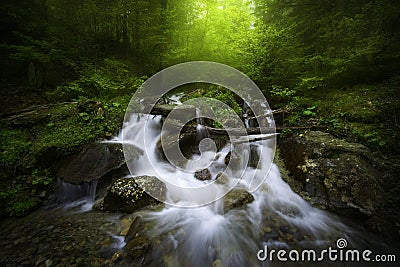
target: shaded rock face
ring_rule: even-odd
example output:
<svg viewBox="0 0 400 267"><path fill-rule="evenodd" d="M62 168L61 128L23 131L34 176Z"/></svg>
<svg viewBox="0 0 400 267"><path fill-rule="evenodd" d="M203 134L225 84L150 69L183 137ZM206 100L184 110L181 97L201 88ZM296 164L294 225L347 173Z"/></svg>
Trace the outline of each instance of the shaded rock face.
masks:
<svg viewBox="0 0 400 267"><path fill-rule="evenodd" d="M234 169L239 167L241 163L241 159L237 154L236 156L234 152L233 154L231 150L225 157L224 162L227 166L228 165L231 163L231 165Z"/></svg>
<svg viewBox="0 0 400 267"><path fill-rule="evenodd" d="M236 188L232 190L227 194L226 194L223 200L224 204L224 213L225 213L233 209L244 208L246 207L246 205L254 201L254 199L253 195L248 192L244 189L240 188Z"/></svg>
<svg viewBox="0 0 400 267"><path fill-rule="evenodd" d="M400 203L400 183L399 179L400 166L395 159L383 159L379 153L374 153L362 144L350 143L334 137L329 134L316 131L309 131L300 135L296 135L280 140L279 146L284 164L290 173L287 179L293 189L313 204L321 208L341 214L350 219L362 220L364 225L375 232L381 233L391 242L400 243L400 211L398 207Z"/></svg>
<svg viewBox="0 0 400 267"><path fill-rule="evenodd" d="M196 137L195 133L188 133L183 131L180 135L179 137L179 141L178 145L183 155L186 159L189 159L192 154L197 152L196 151ZM176 149L177 148L173 147L177 145L176 137L167 135L163 137L164 139L162 144L161 139L157 142L157 150L160 161L161 160L167 161L164 150L170 153L168 154L174 156ZM173 160L178 161L177 159L173 159ZM180 163L183 164L187 161Z"/></svg>
<svg viewBox="0 0 400 267"><path fill-rule="evenodd" d="M260 159L260 153L257 146L253 145L250 145L250 156L249 161L248 163L249 167L258 168L262 166L258 164L261 164Z"/></svg>
<svg viewBox="0 0 400 267"><path fill-rule="evenodd" d="M302 190L306 192L311 201L322 208L342 214L356 216L367 217L372 215L382 204L383 200L384 191L379 180L382 176L381 172L373 166L372 161L374 157L372 153L368 148L361 144L350 143L336 138L326 133L315 131L309 131L299 136L295 136L282 140L280 146L282 153L282 157L288 170L302 186Z"/></svg>
<svg viewBox="0 0 400 267"><path fill-rule="evenodd" d="M116 144L98 143L87 146L78 153L62 161L58 170L58 176L64 181L73 184L79 184L96 180L100 178L110 171L121 167L124 163L124 158L121 145Z"/></svg>
<svg viewBox="0 0 400 267"><path fill-rule="evenodd" d="M149 205L158 203L158 201L144 191L143 187L152 194L165 197L166 188L164 184L154 177L148 176L139 176L132 178L121 178L112 183L107 190L105 197L96 204L97 208L110 211L121 211L130 213Z"/></svg>

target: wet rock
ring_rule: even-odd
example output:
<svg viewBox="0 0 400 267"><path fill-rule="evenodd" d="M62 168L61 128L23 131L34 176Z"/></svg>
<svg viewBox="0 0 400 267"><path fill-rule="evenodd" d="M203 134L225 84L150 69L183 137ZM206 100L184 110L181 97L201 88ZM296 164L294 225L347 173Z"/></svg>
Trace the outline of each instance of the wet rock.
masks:
<svg viewBox="0 0 400 267"><path fill-rule="evenodd" d="M36 262L35 263L36 266L43 264L47 259L45 256L41 255L40 254L37 258Z"/></svg>
<svg viewBox="0 0 400 267"><path fill-rule="evenodd" d="M166 189L165 184L160 181L156 178L151 176L140 176L132 178L122 178L117 180L108 188L102 204L102 210L115 211L121 211L130 213L149 205L158 203L158 200L154 199L151 195L159 196L159 200L164 200L165 198ZM97 206L101 207L101 203L100 202Z"/></svg>
<svg viewBox="0 0 400 267"><path fill-rule="evenodd" d="M126 236L128 234L130 226L131 226L132 222L130 219L129 219L126 218L121 220L122 228L122 229L119 234L121 236Z"/></svg>
<svg viewBox="0 0 400 267"><path fill-rule="evenodd" d="M104 198L101 198L97 200L92 207L92 209L97 210L104 210Z"/></svg>
<svg viewBox="0 0 400 267"><path fill-rule="evenodd" d="M279 232L275 230L269 230L271 231L267 232L263 235L264 238L268 240L269 239L277 239L279 236Z"/></svg>
<svg viewBox="0 0 400 267"><path fill-rule="evenodd" d="M126 236L125 235L125 240L126 244L124 248L124 253L130 256L135 261L145 262L147 256L150 256L152 249L152 242L150 238L146 236L146 230L149 226L142 220L141 216L136 216L133 221Z"/></svg>
<svg viewBox="0 0 400 267"><path fill-rule="evenodd" d="M80 184L84 182L88 182L99 179L112 170L114 170L122 166L125 162L121 144L96 143L87 146L80 152L62 161L57 173L61 180L73 184ZM138 148L136 151L137 158L142 153Z"/></svg>
<svg viewBox="0 0 400 267"><path fill-rule="evenodd" d="M227 175L222 172L219 172L216 177L215 183L216 182L218 184L225 184L229 183L229 179Z"/></svg>
<svg viewBox="0 0 400 267"><path fill-rule="evenodd" d="M231 151L225 156L225 157L224 161L226 165L232 164L230 165L234 168L238 166L240 166L241 161L239 157L238 156L234 154L233 155Z"/></svg>
<svg viewBox="0 0 400 267"><path fill-rule="evenodd" d="M211 180L212 176L210 171L208 170L210 169L202 169L204 170L199 170L195 172L195 177L199 180Z"/></svg>
<svg viewBox="0 0 400 267"><path fill-rule="evenodd" d="M264 232L265 233L270 233L272 230L272 228L268 226L266 228L265 226L263 230Z"/></svg>
<svg viewBox="0 0 400 267"><path fill-rule="evenodd" d="M224 266L221 260L219 259L218 259L214 261L212 265L212 267L224 267Z"/></svg>
<svg viewBox="0 0 400 267"><path fill-rule="evenodd" d="M142 237L137 237L128 242L125 248L128 252L129 255L135 259L137 259L145 255L149 249L150 248L150 244L146 238Z"/></svg>
<svg viewBox="0 0 400 267"><path fill-rule="evenodd" d="M173 105L163 104L159 103L161 104L157 104L152 108L151 113L153 115L162 115L163 117L167 117L168 115L172 110L180 112L190 113L192 115L190 116L187 115L187 116L193 118L196 116L196 107L192 105L180 104L182 105Z"/></svg>
<svg viewBox="0 0 400 267"><path fill-rule="evenodd" d="M185 132L185 129L181 129L183 130L179 136L179 140L173 136L166 135L162 137L164 142L161 142L161 138L157 143L157 147L156 147L158 154L160 160L169 161L174 161L179 163L177 164L184 166L187 160L193 153L197 152L196 141L196 137L195 133ZM177 148L181 150L182 154L185 158L180 158L176 152ZM168 160L164 154L168 154L170 158ZM174 158L175 155L177 158Z"/></svg>
<svg viewBox="0 0 400 267"><path fill-rule="evenodd" d="M258 151L258 146L252 145L250 145L250 154L249 163L249 167L257 168L261 167L258 165L261 164L260 160L259 149Z"/></svg>
<svg viewBox="0 0 400 267"><path fill-rule="evenodd" d="M288 180L293 189L306 198L314 205L346 216L366 219L373 218L374 222L381 226L399 217L398 211L383 215L382 206L387 206L385 195L394 187L398 186L395 178L400 170L394 166L389 164L378 155L369 150L366 146L356 143L350 143L323 132L315 131L309 131L299 135L294 135L281 140L280 144L281 155L293 181ZM391 232L396 230L392 227L388 227ZM388 215L394 219L388 219Z"/></svg>
<svg viewBox="0 0 400 267"><path fill-rule="evenodd" d="M382 202L383 190L376 178L380 176L378 171L370 164L369 159L373 157L371 152L366 147L361 144L350 143L336 138L327 133L310 131L301 136L296 136L282 141L282 156L290 173L298 180L302 183L303 188L314 203L329 210L342 214L363 215L370 216Z"/></svg>
<svg viewBox="0 0 400 267"><path fill-rule="evenodd" d="M163 257L163 262L165 267L175 267L180 265L176 258L170 255L167 255Z"/></svg>
<svg viewBox="0 0 400 267"><path fill-rule="evenodd" d="M248 192L244 189L239 188L235 188L225 195L224 200L224 211L225 213L233 209L244 208L248 204L254 201L254 199L253 195Z"/></svg>
<svg viewBox="0 0 400 267"><path fill-rule="evenodd" d="M228 165L231 159L232 152L230 152L232 151L228 152L226 156L225 157L224 162L227 166Z"/></svg>
<svg viewBox="0 0 400 267"><path fill-rule="evenodd" d="M120 261L121 261L122 257L122 253L121 252L117 252L115 253L114 253L111 259L112 264L113 263L116 263Z"/></svg>

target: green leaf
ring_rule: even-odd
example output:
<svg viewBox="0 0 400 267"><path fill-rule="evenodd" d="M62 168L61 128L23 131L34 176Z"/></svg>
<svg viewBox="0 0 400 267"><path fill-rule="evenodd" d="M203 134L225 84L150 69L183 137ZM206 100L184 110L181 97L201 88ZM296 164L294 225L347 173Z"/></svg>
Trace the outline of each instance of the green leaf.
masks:
<svg viewBox="0 0 400 267"><path fill-rule="evenodd" d="M309 110L304 110L303 113L303 115L310 116L314 115L315 113Z"/></svg>

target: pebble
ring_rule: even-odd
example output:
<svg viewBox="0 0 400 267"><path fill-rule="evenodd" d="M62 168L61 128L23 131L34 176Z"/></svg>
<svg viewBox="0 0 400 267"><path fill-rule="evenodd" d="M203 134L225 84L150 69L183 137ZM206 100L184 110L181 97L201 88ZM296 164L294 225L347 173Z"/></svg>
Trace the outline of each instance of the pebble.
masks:
<svg viewBox="0 0 400 267"><path fill-rule="evenodd" d="M272 231L271 227L266 227L262 230L264 230L264 233L270 233Z"/></svg>
<svg viewBox="0 0 400 267"><path fill-rule="evenodd" d="M212 265L212 267L224 267L224 266L221 260L219 259L218 259L214 261Z"/></svg>

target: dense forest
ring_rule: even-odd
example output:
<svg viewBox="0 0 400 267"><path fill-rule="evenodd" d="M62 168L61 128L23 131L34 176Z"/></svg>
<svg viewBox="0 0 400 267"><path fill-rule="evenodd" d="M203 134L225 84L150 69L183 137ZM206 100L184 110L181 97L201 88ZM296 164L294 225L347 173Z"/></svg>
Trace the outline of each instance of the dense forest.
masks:
<svg viewBox="0 0 400 267"><path fill-rule="evenodd" d="M57 165L60 160L74 153L87 144L112 138L121 128L126 107L137 88L150 77L159 71L175 64L192 61L214 61L234 67L250 77L261 89L273 109L278 111L275 118L281 139L311 129L317 129L349 142L362 144L396 170L400 165L400 2L396 0L207 0L84 0L3 0L0 5L1 56L0 61L1 110L0 115L0 217L5 218L25 215L46 203L55 190ZM398 173L385 187L383 207L390 213L399 203L400 186ZM206 86L201 94L232 102L234 97L230 92Z"/></svg>
<svg viewBox="0 0 400 267"><path fill-rule="evenodd" d="M1 161L5 184L12 177L36 173L46 177L50 164L43 164L41 157L54 148L58 156L69 153L81 145L95 139L113 135L120 125L124 109L134 91L144 80L163 68L179 63L196 60L215 61L235 67L249 76L260 86L274 108L282 108L287 113L283 123L290 126L325 125L334 133L366 144L385 153L399 153L398 138L398 88L400 64L400 12L398 1L253 1L231 0L181 1L82 1L36 0L32 1L3 1L1 5L1 74L3 122ZM52 117L43 119L41 114L26 121L11 121L18 112L33 106L45 105ZM25 208L36 205L28 199L26 204L20 203L2 210L14 215L24 213ZM70 106L59 103L78 101L78 111L75 116L67 116ZM3 191L2 197L8 199L12 193ZM98 116L89 110L97 108L102 116Z"/></svg>
<svg viewBox="0 0 400 267"><path fill-rule="evenodd" d="M29 83L39 88L50 89L84 76L90 76L90 72L102 68L126 65L133 76L152 75L157 71L177 63L196 60L206 60L224 63L239 69L260 83L265 83L266 90L272 86L306 89L337 87L343 88L362 83L370 84L395 77L399 68L398 27L399 18L397 1L233 1L161 1L24 1L16 2L4 1L2 5L2 53L7 56L2 58L2 80L6 83ZM15 76L23 75L23 79Z"/></svg>

